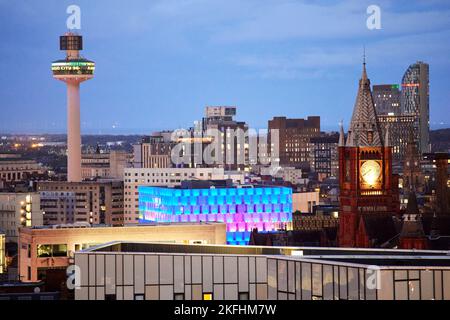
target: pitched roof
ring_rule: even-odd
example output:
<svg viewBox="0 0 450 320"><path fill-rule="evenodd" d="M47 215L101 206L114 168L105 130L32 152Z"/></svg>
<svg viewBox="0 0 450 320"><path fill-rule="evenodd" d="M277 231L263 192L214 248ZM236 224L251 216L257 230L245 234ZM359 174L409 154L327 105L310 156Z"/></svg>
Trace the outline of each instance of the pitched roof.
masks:
<svg viewBox="0 0 450 320"><path fill-rule="evenodd" d="M375 108L373 101L370 84L370 81L367 76L366 67L364 62L362 76L359 82L359 86L350 126L347 141L347 146L383 146L381 131L377 119Z"/></svg>

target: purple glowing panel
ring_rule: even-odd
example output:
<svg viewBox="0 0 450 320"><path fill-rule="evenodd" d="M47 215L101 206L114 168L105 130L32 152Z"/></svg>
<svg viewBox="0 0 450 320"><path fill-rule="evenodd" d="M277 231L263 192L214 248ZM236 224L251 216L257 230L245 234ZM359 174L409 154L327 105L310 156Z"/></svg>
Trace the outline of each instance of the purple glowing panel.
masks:
<svg viewBox="0 0 450 320"><path fill-rule="evenodd" d="M256 228L260 231L276 231L281 225L292 221L292 189L283 187L230 188L210 189L180 189L142 186L138 188L139 194L139 219L140 223L151 222L198 222L202 221L223 222L227 223L227 243L232 244L247 244L249 240L251 231Z"/></svg>

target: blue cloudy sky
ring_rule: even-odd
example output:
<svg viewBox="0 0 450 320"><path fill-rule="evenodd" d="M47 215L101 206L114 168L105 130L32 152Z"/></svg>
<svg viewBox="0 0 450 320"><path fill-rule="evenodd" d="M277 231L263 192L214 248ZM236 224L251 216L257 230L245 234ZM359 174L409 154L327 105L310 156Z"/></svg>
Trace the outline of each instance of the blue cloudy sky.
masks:
<svg viewBox="0 0 450 320"><path fill-rule="evenodd" d="M334 129L342 118L348 127L360 75L363 46L366 47L368 73L372 83L399 83L407 66L418 60L430 62L430 94L432 127L450 127L450 2L446 0L401 1L357 0L353 1L235 0L39 0L0 0L0 27L2 38L0 45L0 132L65 132L65 86L51 78L50 62L64 56L58 49L58 37L66 31L67 5L78 4L82 11L81 33L84 37L84 56L97 62L96 78L82 85L82 130L86 133L140 133L154 130L188 126L201 117L205 105L234 105L238 107L238 119L247 121L253 128L267 127L267 120L274 116L303 117L310 115L321 115L323 129ZM367 6L375 4L381 8L381 30L370 30L366 28Z"/></svg>

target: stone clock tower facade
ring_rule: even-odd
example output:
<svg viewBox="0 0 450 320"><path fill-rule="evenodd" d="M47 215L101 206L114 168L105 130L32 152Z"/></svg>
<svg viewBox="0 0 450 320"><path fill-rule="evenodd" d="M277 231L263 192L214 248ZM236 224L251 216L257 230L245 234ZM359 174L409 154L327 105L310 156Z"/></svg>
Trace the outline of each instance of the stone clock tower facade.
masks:
<svg viewBox="0 0 450 320"><path fill-rule="evenodd" d="M385 131L387 136L383 137L378 123L370 86L370 81L367 76L366 66L364 61L362 77L359 82L359 86L353 113L346 141L343 128L341 125L339 144L339 172L340 194L340 217L338 238L340 247L370 247L371 243L367 236L369 232L365 219L370 220L372 225L378 220L379 224L383 224L382 220L388 219L399 213L398 178L392 174L392 160L391 147L387 145L389 130Z"/></svg>

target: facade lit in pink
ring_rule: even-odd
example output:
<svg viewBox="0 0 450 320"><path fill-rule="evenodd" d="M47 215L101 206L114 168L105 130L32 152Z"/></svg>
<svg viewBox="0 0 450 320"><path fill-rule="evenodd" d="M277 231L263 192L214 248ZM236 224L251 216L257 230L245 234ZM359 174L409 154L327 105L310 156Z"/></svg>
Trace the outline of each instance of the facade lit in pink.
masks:
<svg viewBox="0 0 450 320"><path fill-rule="evenodd" d="M260 231L272 232L286 224L292 222L292 189L283 187L265 187L243 188L236 187L228 188L193 189L168 188L141 186L139 190L139 199L140 223L151 222L225 222L227 226L227 244L247 244L250 238L251 231L256 228Z"/></svg>

